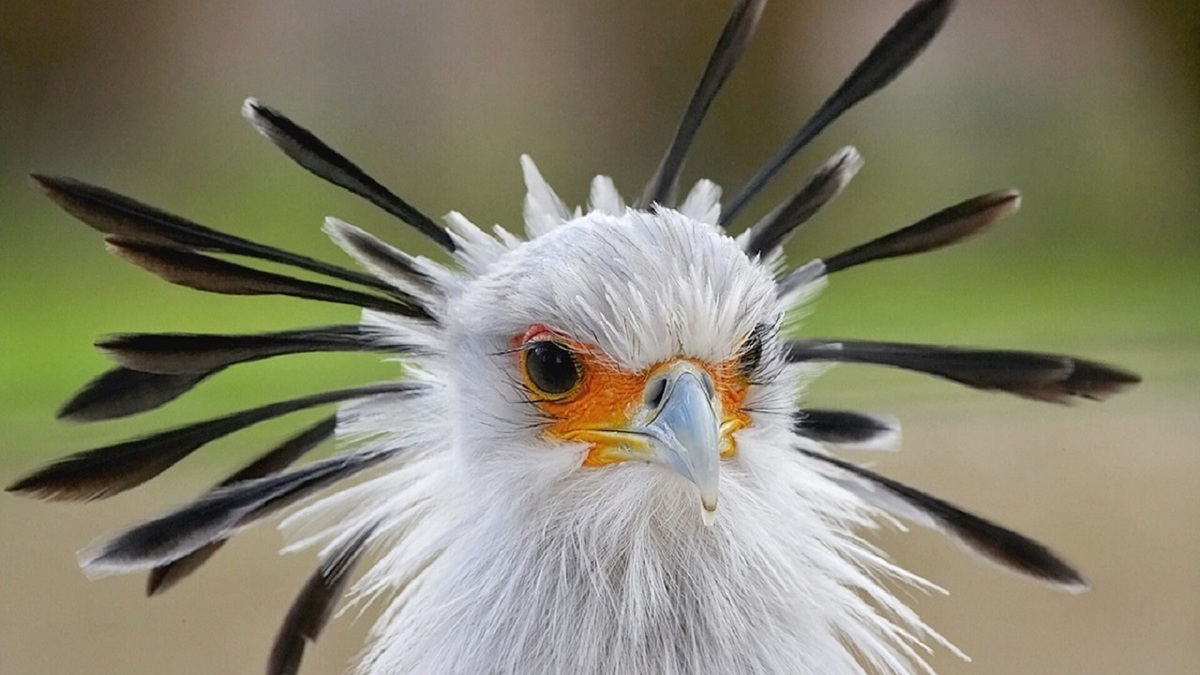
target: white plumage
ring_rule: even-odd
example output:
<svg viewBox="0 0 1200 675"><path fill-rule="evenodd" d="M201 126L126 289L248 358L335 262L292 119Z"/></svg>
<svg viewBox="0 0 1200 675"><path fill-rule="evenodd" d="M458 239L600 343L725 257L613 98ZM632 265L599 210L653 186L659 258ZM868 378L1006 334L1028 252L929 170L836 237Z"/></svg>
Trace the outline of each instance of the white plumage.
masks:
<svg viewBox="0 0 1200 675"><path fill-rule="evenodd" d="M253 423L316 405L343 403L338 413L272 449L196 501L84 552L81 561L90 574L151 570L149 592L160 592L196 569L233 533L337 482L359 474L359 483L310 502L283 521L295 547L320 546L323 561L283 623L269 666L270 673L295 673L306 642L316 638L365 552L373 552L350 594L385 606L357 669L363 675L411 673L661 673L665 674L904 673L920 667L932 643L950 647L895 596L897 587L937 588L894 565L860 535L893 515L942 530L1000 564L1068 589L1083 588L1083 578L1043 546L946 503L834 457L824 443L866 446L894 441L899 430L891 419L800 407L805 384L827 362L869 363L916 370L972 386L1052 401L1102 397L1138 380L1133 374L1079 359L1030 353L796 338L796 309L821 289L828 274L872 260L931 250L973 235L1016 209L1017 193L1005 190L968 200L886 236L789 271L781 250L789 234L843 189L862 163L853 147L836 152L794 196L735 239L717 185L703 179L673 208L680 169L704 111L754 31L763 2L736 1L733 14L674 141L641 200L629 206L606 176L593 180L588 211L566 207L526 156L525 238L497 226L488 232L452 212L443 230L284 115L252 99L243 108L248 121L302 166L401 217L453 253L451 265L410 256L348 224L328 218L325 230L371 274L362 274L220 233L70 178L35 177L51 198L104 234L113 252L177 284L223 293L276 293L363 307L362 323L246 336L143 334L116 336L100 344L120 365L94 381L64 408L62 416L85 420L119 417L158 407L232 364L300 352L373 350L397 357L401 380L299 398L72 455L9 487L53 498L95 499L137 486L212 440ZM817 131L903 70L939 29L952 3L926 0L909 11L805 127L729 204L739 209ZM228 263L211 253L248 257L321 273L339 284L309 282ZM286 467L336 432L345 452L289 471Z"/></svg>
<svg viewBox="0 0 1200 675"><path fill-rule="evenodd" d="M361 673L607 673L856 672L857 662L847 643L882 672L903 672L921 623L883 587L881 577L904 576L847 528L870 523L871 509L797 456L790 420L803 379L776 356L765 382L745 401L754 421L738 436L738 455L721 466L720 506L713 528L703 526L694 485L659 466L633 463L582 470L583 445L549 441L527 403L508 346L511 337L540 322L586 339L622 369L633 372L679 357L720 363L736 355L744 337L758 324L774 325L782 314L772 275L715 226L664 208L613 215L594 211L570 220L527 160L527 230L540 236L511 249L493 245L461 219L454 226L468 273L455 278L447 292L443 353L421 363L431 381L441 383L429 400L366 403L348 412L362 417L349 428L385 446L411 449L387 474L292 516L292 523L328 522L331 539L376 521L391 550L364 578L365 588L402 593L378 627ZM893 620L877 613L868 599L890 610ZM608 193L600 201L617 205L619 197ZM696 213L710 213L714 205L700 204Z"/></svg>

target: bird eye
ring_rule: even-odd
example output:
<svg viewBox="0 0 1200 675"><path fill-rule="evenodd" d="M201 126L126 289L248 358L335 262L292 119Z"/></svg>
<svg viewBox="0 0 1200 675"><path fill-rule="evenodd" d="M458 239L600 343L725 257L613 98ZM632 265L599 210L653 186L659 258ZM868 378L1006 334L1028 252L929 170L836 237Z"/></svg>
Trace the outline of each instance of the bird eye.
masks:
<svg viewBox="0 0 1200 675"><path fill-rule="evenodd" d="M563 398L577 387L582 378L582 372L575 354L560 344L550 340L538 340L529 345L523 352L522 362L526 382L536 394L553 399Z"/></svg>
<svg viewBox="0 0 1200 675"><path fill-rule="evenodd" d="M767 329L766 324L760 324L754 328L744 340L738 355L738 368L743 377L752 380L762 362L763 339Z"/></svg>

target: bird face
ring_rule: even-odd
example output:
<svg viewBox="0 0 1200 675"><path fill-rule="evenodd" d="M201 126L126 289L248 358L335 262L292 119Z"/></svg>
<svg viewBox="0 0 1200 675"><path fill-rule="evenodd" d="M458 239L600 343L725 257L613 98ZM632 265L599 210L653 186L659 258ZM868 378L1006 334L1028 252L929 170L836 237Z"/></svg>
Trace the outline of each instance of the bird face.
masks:
<svg viewBox="0 0 1200 675"><path fill-rule="evenodd" d="M576 471L598 474L598 479L625 480L627 475L611 469L636 462L663 478L663 489L685 489L697 493L703 519L711 525L717 509L721 463L737 455L737 432L757 421L751 410L763 387L773 387L779 359L775 335L780 309L772 276L718 228L673 210L660 209L652 213L629 211L619 217L596 212L576 219L509 252L467 290L450 329L461 337L460 353L476 355L459 367L457 393L467 403L456 409L489 410L496 414L461 421L481 434L512 439L504 449L489 444L486 451L505 454L552 453L571 457ZM481 383L490 380L502 385L490 388Z"/></svg>

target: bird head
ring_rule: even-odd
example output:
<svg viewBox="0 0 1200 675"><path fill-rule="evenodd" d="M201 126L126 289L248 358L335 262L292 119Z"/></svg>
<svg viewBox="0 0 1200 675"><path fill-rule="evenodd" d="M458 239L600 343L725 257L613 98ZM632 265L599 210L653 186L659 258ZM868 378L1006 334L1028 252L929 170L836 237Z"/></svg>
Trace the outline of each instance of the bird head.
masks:
<svg viewBox="0 0 1200 675"><path fill-rule="evenodd" d="M501 254L482 274L465 285L446 321L457 432L467 440L459 445L480 473L482 487L522 492L530 486L588 485L600 495L606 487L643 482L690 494L701 518L710 523L717 510L721 463L737 455L737 434L748 425L768 423L754 408L779 373L782 360L776 334L781 312L773 275L714 225L672 209L595 211L567 220L548 232ZM608 505L591 501L588 505L601 510ZM512 480L495 481L497 473ZM786 425L785 415L773 420Z"/></svg>

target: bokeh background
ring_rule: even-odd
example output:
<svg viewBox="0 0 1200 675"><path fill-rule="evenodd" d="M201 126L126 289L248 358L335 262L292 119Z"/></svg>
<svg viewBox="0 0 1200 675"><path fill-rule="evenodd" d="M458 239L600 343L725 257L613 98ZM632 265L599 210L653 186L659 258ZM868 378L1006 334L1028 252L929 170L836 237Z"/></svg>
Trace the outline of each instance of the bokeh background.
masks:
<svg viewBox="0 0 1200 675"><path fill-rule="evenodd" d="M1051 543L1089 574L1095 589L1081 597L1061 594L996 570L930 533L881 532L878 540L902 562L951 590L951 595L912 596L923 616L975 659L967 664L940 649L932 660L942 673L1200 673L1200 51L1200 7L1192 0L962 1L943 34L907 74L834 125L773 184L747 217L763 213L839 146L854 143L868 162L852 186L790 245L795 260L840 250L974 194L1014 185L1026 195L1022 212L986 236L951 250L839 274L809 320L809 334L1063 351L1127 366L1145 375L1144 385L1103 405L1047 406L894 372L843 367L813 387L816 403L898 413L905 425L905 452L854 458ZM440 255L401 225L292 165L240 120L242 98L253 94L315 130L422 209L518 228L522 187L516 157L529 152L568 202L582 202L590 176L607 172L633 196L654 167L725 18L728 3L715 0L276 2L257 0L88 2L7 0L0 7L0 479L7 481L57 456L142 432L287 396L389 375L390 368L363 357L294 357L238 368L159 411L125 422L72 426L53 422L53 409L107 363L89 346L95 335L121 331L248 331L352 320L353 311L287 299L214 297L170 286L105 254L98 236L42 199L24 178L31 168L97 182L210 225L340 262L318 229L324 215L338 215L419 253ZM0 494L0 673L260 673L276 626L314 562L310 555L276 556L281 537L269 526L245 534L197 575L161 598L142 598L140 578L85 580L73 554L96 537L187 498L296 425L290 420L249 430L199 453L151 485L94 505L42 503ZM829 93L908 3L783 0L769 6L756 41L714 108L688 168L688 178L710 177L732 191ZM343 615L309 653L304 673L340 673L371 621Z"/></svg>

